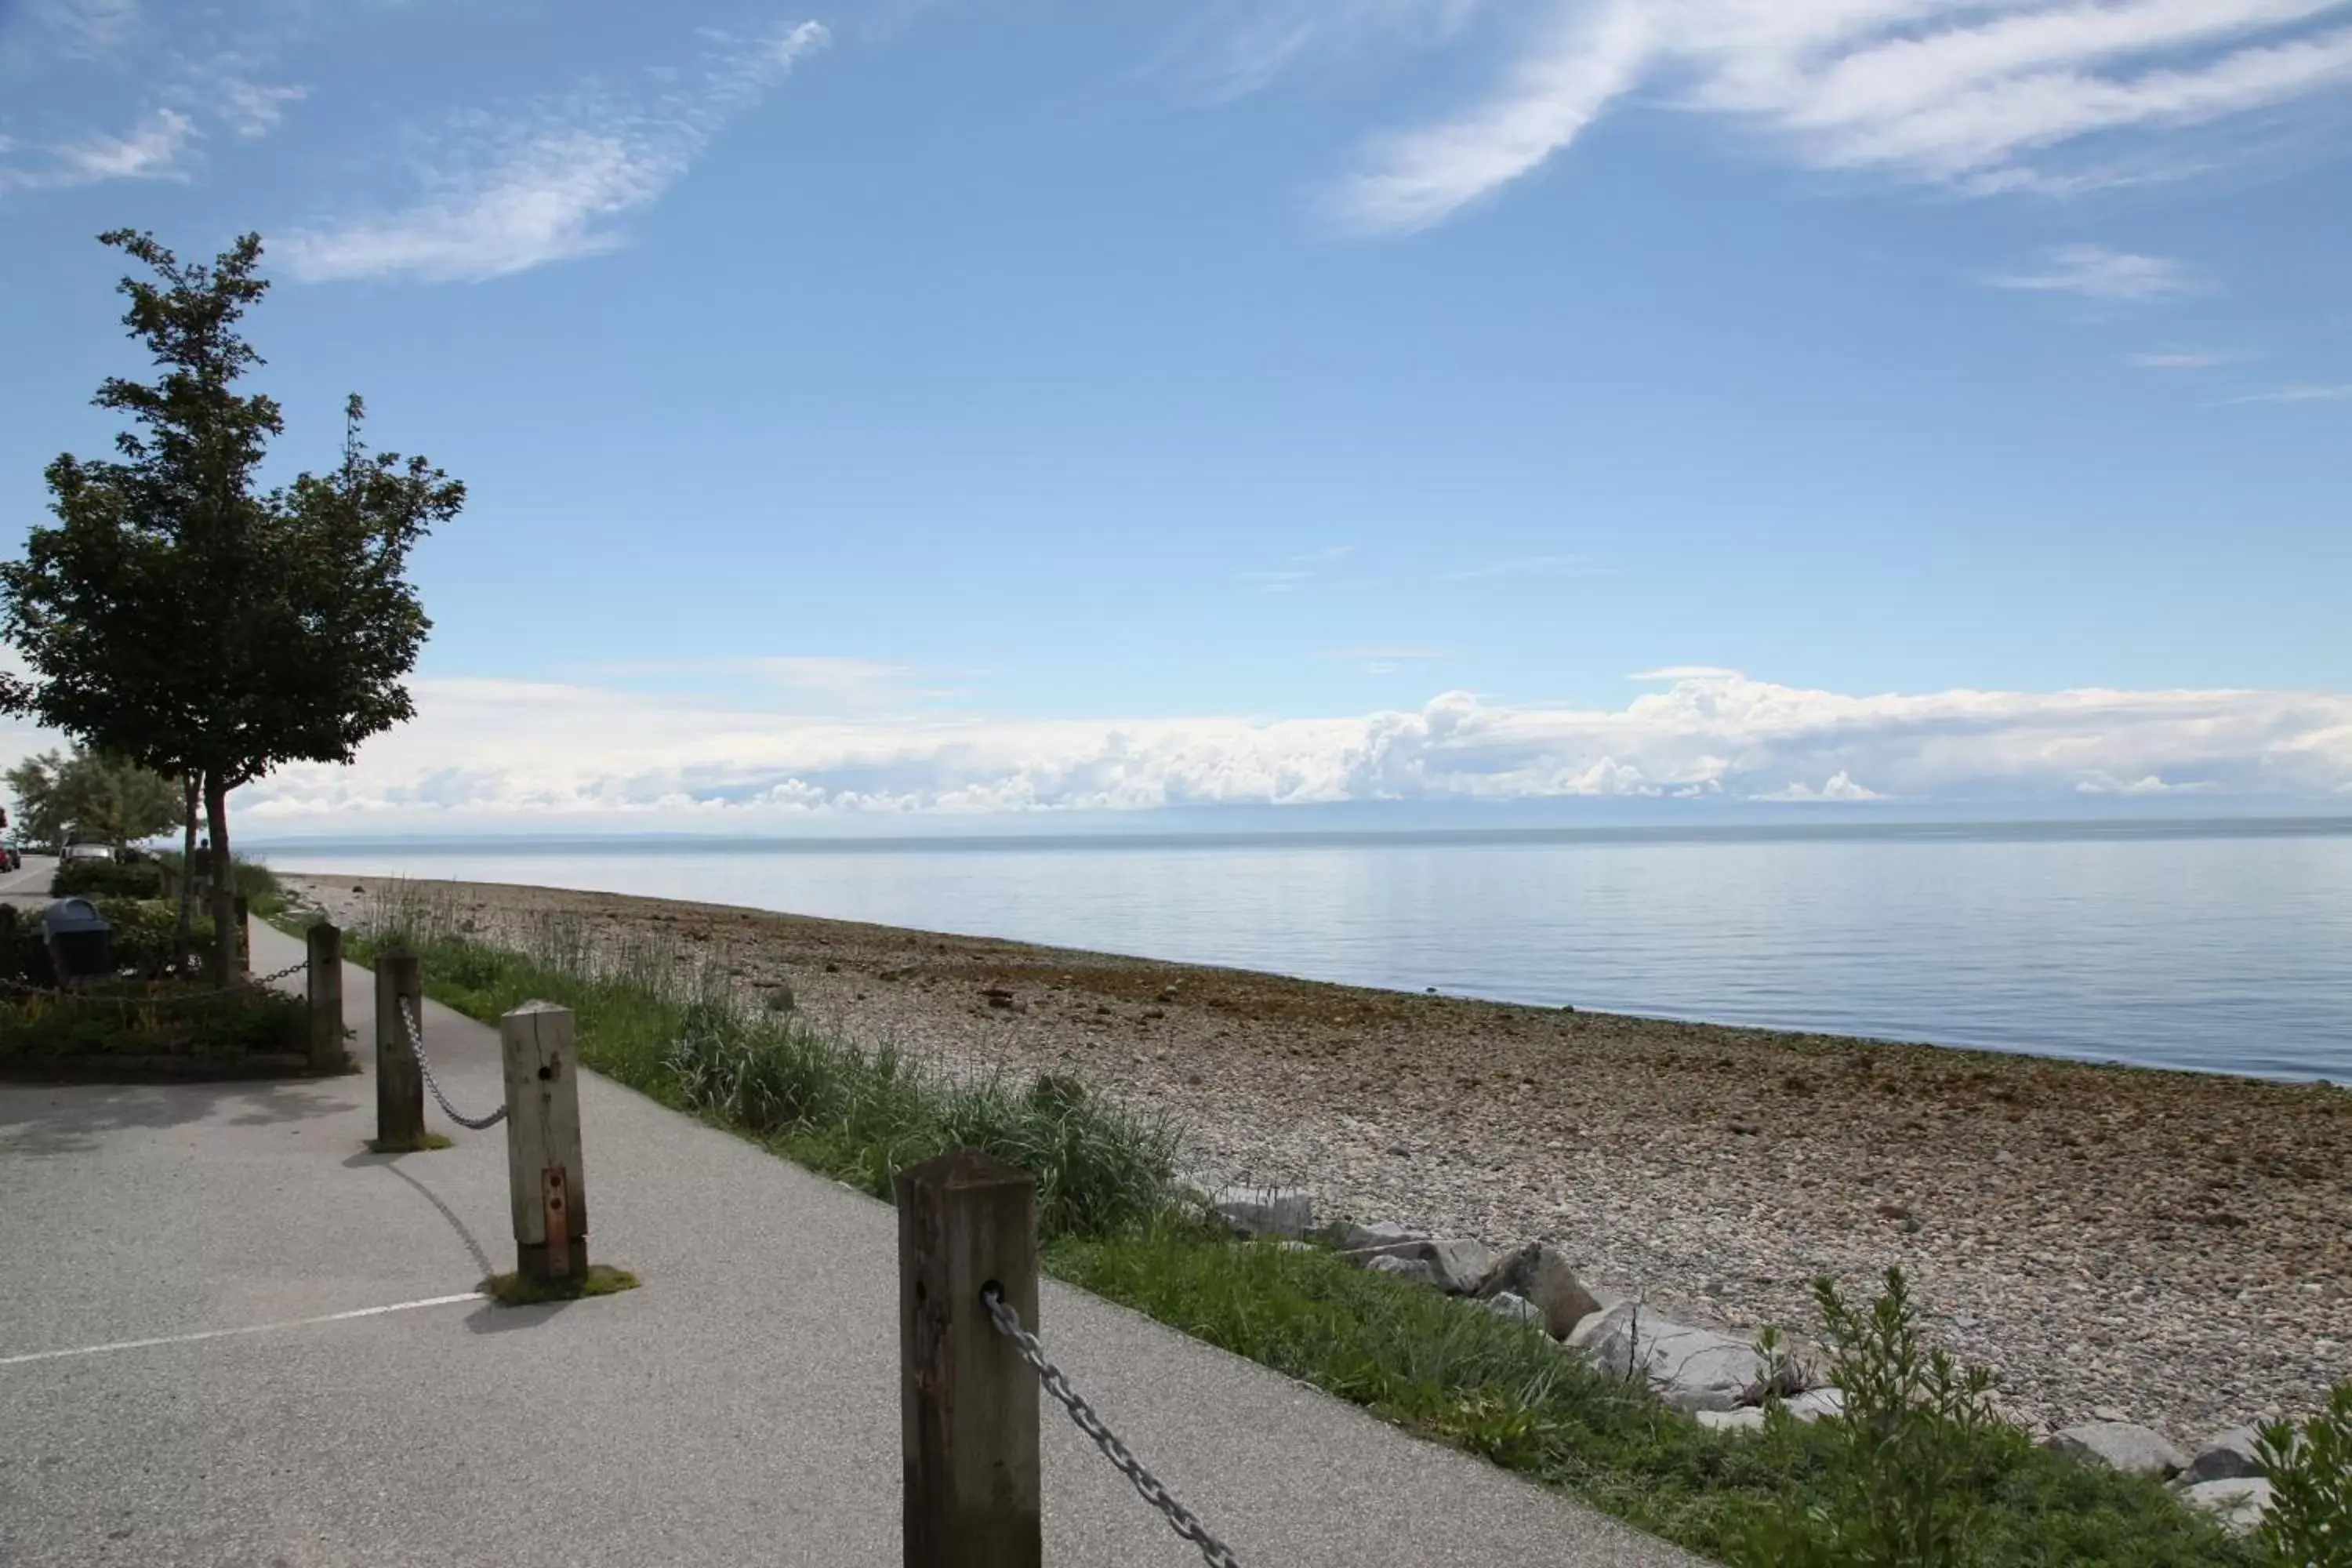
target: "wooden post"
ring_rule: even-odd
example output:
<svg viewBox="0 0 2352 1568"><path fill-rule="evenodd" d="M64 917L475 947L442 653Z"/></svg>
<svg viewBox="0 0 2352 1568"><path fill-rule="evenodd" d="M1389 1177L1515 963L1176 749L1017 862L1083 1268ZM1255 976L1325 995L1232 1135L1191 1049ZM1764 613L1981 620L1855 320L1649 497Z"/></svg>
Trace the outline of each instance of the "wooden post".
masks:
<svg viewBox="0 0 2352 1568"><path fill-rule="evenodd" d="M310 1014L310 1059L313 1070L332 1071L342 1066L344 1028L341 931L323 921L310 928L307 934L308 996Z"/></svg>
<svg viewBox="0 0 2352 1568"><path fill-rule="evenodd" d="M250 952L249 910L247 897L239 892L233 899L234 916L236 931L236 949L239 974L249 976L251 972Z"/></svg>
<svg viewBox="0 0 2352 1568"><path fill-rule="evenodd" d="M512 1217L520 1275L534 1282L578 1281L586 1276L588 1220L583 1173L573 1016L569 1009L536 1000L503 1016L500 1029L505 1082Z"/></svg>
<svg viewBox="0 0 2352 1568"><path fill-rule="evenodd" d="M406 1037L398 1006L404 1000L411 1015L422 1025L421 960L412 953L386 952L379 956L375 974L376 1069L379 1142L390 1149L414 1148L421 1145L424 1134L424 1092L421 1074Z"/></svg>
<svg viewBox="0 0 2352 1568"><path fill-rule="evenodd" d="M1039 1568L1042 1560L1038 1384L1012 1342L994 1328L982 1300L982 1287L994 1283L1033 1332L1037 1324L1035 1186L1034 1177L971 1149L908 1169L897 1178L900 1269L904 1568Z"/></svg>

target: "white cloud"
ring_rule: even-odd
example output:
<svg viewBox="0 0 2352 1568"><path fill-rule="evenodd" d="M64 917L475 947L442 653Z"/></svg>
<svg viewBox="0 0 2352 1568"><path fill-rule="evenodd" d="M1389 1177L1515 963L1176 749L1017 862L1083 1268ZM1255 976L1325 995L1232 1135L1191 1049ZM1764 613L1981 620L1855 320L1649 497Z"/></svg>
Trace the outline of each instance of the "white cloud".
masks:
<svg viewBox="0 0 2352 1568"><path fill-rule="evenodd" d="M1732 120L1812 167L1874 170L1973 193L2067 189L2141 176L2082 163L2115 157L2118 137L2175 132L2336 89L2352 78L2352 29L2314 27L2345 13L2344 0L1542 0L1535 23L1505 7L1486 7L1523 25L1510 35L1510 60L1490 91L1454 115L1378 138L1337 196L1343 216L1370 230L1407 231L1435 223L1541 166L1617 104L1635 96ZM1284 36L1281 65L1313 41Z"/></svg>
<svg viewBox="0 0 2352 1568"><path fill-rule="evenodd" d="M482 131L468 123L449 163L425 173L425 195L402 211L294 232L280 247L294 276L308 281L400 276L425 281L479 280L612 249L626 239L614 221L656 200L684 173L718 129L830 37L822 24L806 20L750 41L712 34L716 54L687 87L670 89L653 102L618 103L594 96L541 107L530 115Z"/></svg>
<svg viewBox="0 0 2352 1568"><path fill-rule="evenodd" d="M1648 670L1633 672L1626 679L1636 681L1738 680L1744 679L1742 671L1727 668L1703 665L1671 665Z"/></svg>
<svg viewBox="0 0 2352 1568"><path fill-rule="evenodd" d="M47 161L38 166L0 168L0 191L68 188L125 179L185 179L187 155L198 132L192 118L175 109L161 107L121 135L98 135L46 147Z"/></svg>
<svg viewBox="0 0 2352 1568"><path fill-rule="evenodd" d="M112 54L138 32L142 19L141 0L37 0L30 8L31 16L46 26L60 53L70 58L95 58Z"/></svg>
<svg viewBox="0 0 2352 1568"><path fill-rule="evenodd" d="M2075 784L2077 793L2089 795L2116 795L2141 797L2187 794L2191 795L2218 793L2221 786L2210 781L2169 783L2153 773L2126 782L2103 771L2095 771Z"/></svg>
<svg viewBox="0 0 2352 1568"><path fill-rule="evenodd" d="M2218 405L2290 403L2327 402L2352 400L2352 384L2291 385L2266 392L2243 395L2222 400Z"/></svg>
<svg viewBox="0 0 2352 1568"><path fill-rule="evenodd" d="M2103 300L2139 301L2194 292L2202 285L2187 266L2175 259L2109 249L2096 245L2076 244L2054 247L2049 254L2042 271L1997 276L1985 279L1990 286L2016 289L2066 292Z"/></svg>
<svg viewBox="0 0 2352 1568"><path fill-rule="evenodd" d="M2232 356L2219 353L2200 352L2157 352L2134 353L2128 356L2128 363L2136 368L2155 370L2204 369L2230 363Z"/></svg>
<svg viewBox="0 0 2352 1568"><path fill-rule="evenodd" d="M230 78L218 82L214 111L238 135L250 138L265 135L280 124L288 106L308 97L310 89L297 85L265 85L240 78Z"/></svg>
<svg viewBox="0 0 2352 1568"><path fill-rule="evenodd" d="M1450 581L1470 581L1505 577L1583 577L1605 574L1607 568L1592 556L1571 554L1546 554L1507 559L1449 571L1444 574Z"/></svg>
<svg viewBox="0 0 2352 1568"><path fill-rule="evenodd" d="M1685 677L1614 709L1501 707L1454 691L1415 709L1265 722L1232 717L1045 721L898 712L819 715L587 685L475 679L418 681L418 720L366 745L353 767L291 767L243 793L256 820L363 831L373 826L606 816L654 824L688 810L742 823L821 814L1145 810L1181 805L1601 796L2011 802L2021 807L2089 795L2220 794L2320 799L2352 784L2352 694L2227 690L1978 692L1852 696L1719 673Z"/></svg>
<svg viewBox="0 0 2352 1568"><path fill-rule="evenodd" d="M1793 782L1780 789L1749 797L1760 801L1800 803L1861 802L1885 800L1886 796L1858 783L1846 771L1841 770L1832 775L1818 789L1801 782Z"/></svg>

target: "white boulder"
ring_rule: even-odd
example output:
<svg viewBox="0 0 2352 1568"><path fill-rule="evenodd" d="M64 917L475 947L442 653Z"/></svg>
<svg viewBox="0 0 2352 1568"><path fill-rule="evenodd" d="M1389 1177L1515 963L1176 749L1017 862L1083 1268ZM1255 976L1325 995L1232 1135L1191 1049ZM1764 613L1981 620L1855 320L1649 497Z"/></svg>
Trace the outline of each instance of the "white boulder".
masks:
<svg viewBox="0 0 2352 1568"><path fill-rule="evenodd" d="M2168 1479L2183 1471L2189 1463L2189 1458L2161 1434L2143 1425L2129 1422L2094 1421L2063 1429L2042 1440L2044 1447L2079 1458L2095 1459L2122 1473Z"/></svg>

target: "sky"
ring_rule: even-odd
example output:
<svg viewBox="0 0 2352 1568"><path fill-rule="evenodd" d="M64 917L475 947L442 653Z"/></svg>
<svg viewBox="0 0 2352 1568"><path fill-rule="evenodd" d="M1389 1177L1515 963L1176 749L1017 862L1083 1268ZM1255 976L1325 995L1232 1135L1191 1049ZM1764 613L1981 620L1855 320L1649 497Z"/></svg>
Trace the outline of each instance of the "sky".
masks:
<svg viewBox="0 0 2352 1568"><path fill-rule="evenodd" d="M247 322L289 420L271 475L333 463L343 394L364 394L377 446L428 455L468 485L470 503L415 563L435 632L414 683L419 716L343 766L295 765L238 793L242 819L265 835L600 827L765 832L1391 802L1426 807L1786 811L2352 810L2352 0L908 0L783 6L737 0L0 0L0 552L44 520L46 461L105 449L113 427L87 400L103 375L139 372L100 230L131 225L194 257L258 229L274 289ZM0 727L0 765L57 738Z"/></svg>

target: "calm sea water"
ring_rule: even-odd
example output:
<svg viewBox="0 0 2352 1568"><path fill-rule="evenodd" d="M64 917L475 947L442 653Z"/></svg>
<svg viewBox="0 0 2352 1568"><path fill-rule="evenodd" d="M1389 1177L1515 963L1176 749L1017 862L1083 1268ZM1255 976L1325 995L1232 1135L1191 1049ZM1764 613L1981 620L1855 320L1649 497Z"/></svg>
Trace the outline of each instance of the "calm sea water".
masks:
<svg viewBox="0 0 2352 1568"><path fill-rule="evenodd" d="M533 844L278 847L268 857L282 868L513 882L665 896L1268 971L1328 980L1616 1011L2282 1077L2352 1079L2352 818L2322 822L1956 826L1664 834L1640 830L1486 836L1318 838Z"/></svg>

